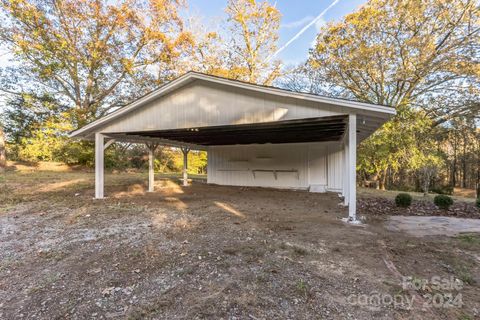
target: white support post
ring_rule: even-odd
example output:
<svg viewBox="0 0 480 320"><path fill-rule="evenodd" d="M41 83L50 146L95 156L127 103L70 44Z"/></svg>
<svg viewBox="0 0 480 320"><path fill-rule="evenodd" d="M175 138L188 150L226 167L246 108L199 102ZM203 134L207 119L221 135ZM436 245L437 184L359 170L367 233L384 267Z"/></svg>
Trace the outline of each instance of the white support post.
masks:
<svg viewBox="0 0 480 320"><path fill-rule="evenodd" d="M356 222L356 163L357 135L356 114L349 114L348 139L348 162L349 188L348 194L349 202L349 220L352 222Z"/></svg>
<svg viewBox="0 0 480 320"><path fill-rule="evenodd" d="M103 134L99 133L95 133L95 199L104 199L104 140L105 138Z"/></svg>
<svg viewBox="0 0 480 320"><path fill-rule="evenodd" d="M349 182L350 184L349 177L349 143L348 130L347 128L346 137L343 147L343 189L344 205L347 206L349 205Z"/></svg>
<svg viewBox="0 0 480 320"><path fill-rule="evenodd" d="M154 192L154 154L157 147L157 145L155 144L147 144L147 146L149 153L149 177L148 188L148 192Z"/></svg>
<svg viewBox="0 0 480 320"><path fill-rule="evenodd" d="M188 154L190 150L189 148L182 148L183 158L183 186L188 186L188 171L187 173L188 165Z"/></svg>

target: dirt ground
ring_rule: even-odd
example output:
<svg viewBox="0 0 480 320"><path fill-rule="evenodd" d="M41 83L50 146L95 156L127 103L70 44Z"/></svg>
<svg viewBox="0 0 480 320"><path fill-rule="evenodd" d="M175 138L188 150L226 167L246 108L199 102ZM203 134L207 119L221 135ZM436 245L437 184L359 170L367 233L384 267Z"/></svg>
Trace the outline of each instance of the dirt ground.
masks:
<svg viewBox="0 0 480 320"><path fill-rule="evenodd" d="M93 173L77 171L16 170L7 172L0 185L0 319L9 319L322 319L478 319L480 315L480 237L474 233L453 238L442 236L417 238L403 233L387 231L384 225L386 215L367 215L364 226L346 225L339 219L347 215L337 195L266 189L216 186L195 182L190 187L180 187L174 179L158 179L155 193L146 193L146 175L137 173L107 174L106 179L106 200L93 200ZM438 277L461 285L455 289L431 287L402 288L402 276L420 280ZM384 297L415 299L413 305L396 304ZM456 297L459 304L447 304L452 294ZM434 303L430 297L440 297L444 303ZM368 297L382 297L380 303Z"/></svg>

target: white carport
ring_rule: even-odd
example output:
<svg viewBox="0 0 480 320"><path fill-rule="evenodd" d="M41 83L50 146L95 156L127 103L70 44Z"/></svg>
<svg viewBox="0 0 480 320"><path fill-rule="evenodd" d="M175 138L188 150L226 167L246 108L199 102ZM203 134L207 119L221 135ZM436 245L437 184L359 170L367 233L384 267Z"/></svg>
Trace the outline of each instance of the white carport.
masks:
<svg viewBox="0 0 480 320"><path fill-rule="evenodd" d="M395 109L389 107L326 97L251 84L193 72L189 72L124 107L73 132L69 136L95 141L95 198L104 198L104 150L112 143L119 141L145 143L149 150L149 191L153 191L154 177L153 172L154 150L159 145L181 147L184 154L183 183L187 183L186 158L190 150L206 150L208 154L207 182L216 184L304 189L314 192L337 192L343 196L345 205L349 205L349 219L356 220L356 151L358 143L369 136L395 113Z"/></svg>

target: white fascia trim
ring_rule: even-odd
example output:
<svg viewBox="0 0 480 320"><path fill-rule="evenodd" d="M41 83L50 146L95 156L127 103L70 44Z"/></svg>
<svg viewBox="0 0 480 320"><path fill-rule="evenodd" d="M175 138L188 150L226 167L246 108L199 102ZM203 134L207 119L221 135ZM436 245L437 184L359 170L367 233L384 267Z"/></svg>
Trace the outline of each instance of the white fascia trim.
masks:
<svg viewBox="0 0 480 320"><path fill-rule="evenodd" d="M366 111L386 114L387 118L391 115L396 115L395 109L391 107L338 99L318 96L306 93L292 92L281 89L269 87L264 87L253 84L201 74L192 72L183 75L135 101L130 104L111 113L77 130L70 133L68 137L76 137L87 131L129 112L143 105L184 85L184 83L188 83L192 80L202 80L206 81L258 92L296 99L328 104L345 107L360 111Z"/></svg>

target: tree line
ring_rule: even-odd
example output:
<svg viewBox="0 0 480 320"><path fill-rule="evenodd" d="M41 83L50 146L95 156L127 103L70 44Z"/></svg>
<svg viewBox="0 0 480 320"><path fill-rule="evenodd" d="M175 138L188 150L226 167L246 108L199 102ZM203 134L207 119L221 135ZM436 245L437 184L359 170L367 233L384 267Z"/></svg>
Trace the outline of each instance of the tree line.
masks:
<svg viewBox="0 0 480 320"><path fill-rule="evenodd" d="M5 97L5 105L1 120L5 132L8 158L34 161L51 160L91 165L93 150L90 143L68 141L66 133L110 112L152 89L190 70L261 84L278 86L294 90L396 107L397 116L361 144L358 151L358 175L362 184L380 188L421 190L449 193L455 187L475 189L480 193L480 112L479 91L480 27L478 2L471 0L370 0L356 11L321 28L305 62L295 66L287 66L273 56L278 47L281 12L269 1L245 0L230 0L226 2L226 18L213 27L194 17L185 18L188 4L180 0L123 1L81 0L1 0L1 14L0 41L14 57L11 66L1 69L1 89ZM129 145L118 144L106 154L112 166L119 163L128 164L139 150Z"/></svg>

